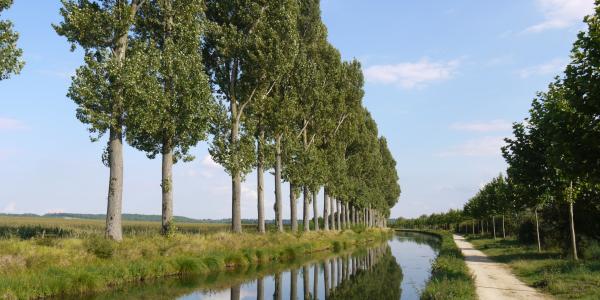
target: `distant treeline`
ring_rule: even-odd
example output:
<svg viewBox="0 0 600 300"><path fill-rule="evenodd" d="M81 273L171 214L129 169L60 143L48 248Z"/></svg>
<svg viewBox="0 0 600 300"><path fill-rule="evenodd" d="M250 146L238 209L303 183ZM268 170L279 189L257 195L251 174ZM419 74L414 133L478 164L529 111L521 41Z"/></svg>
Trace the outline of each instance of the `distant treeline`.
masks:
<svg viewBox="0 0 600 300"><path fill-rule="evenodd" d="M98 220L106 220L106 214L90 214L68 213L49 213L40 215L31 213L17 214L0 213L0 217L4 216L23 217L61 218L85 219ZM223 219L195 219L182 216L173 216L176 223L199 223L208 224L212 223L217 224L231 224L231 218ZM161 222L161 215L128 214L123 214L123 219L127 221L138 221ZM242 224L257 224L259 220L255 219L242 219ZM273 220L264 220L268 224L272 224L276 222ZM282 220L285 225L290 225L290 220Z"/></svg>

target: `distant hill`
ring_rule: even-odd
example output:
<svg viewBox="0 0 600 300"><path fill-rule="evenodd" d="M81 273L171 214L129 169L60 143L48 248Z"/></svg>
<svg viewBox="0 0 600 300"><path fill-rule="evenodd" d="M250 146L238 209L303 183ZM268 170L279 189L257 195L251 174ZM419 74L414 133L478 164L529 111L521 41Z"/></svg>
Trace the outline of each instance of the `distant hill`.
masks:
<svg viewBox="0 0 600 300"><path fill-rule="evenodd" d="M41 215L29 213L21 214L12 214L0 213L0 216L32 217L50 218L73 219L81 219L104 220L107 216L104 214L89 214L67 213L50 213ZM231 222L231 219L196 219L180 216L174 216L174 221L178 223L205 223L226 224ZM122 215L123 220L132 221L142 221L161 222L161 215L127 214L127 213ZM243 219L241 223L248 224L257 224L257 219ZM272 220L266 220L266 223L272 223ZM283 223L287 223L286 219Z"/></svg>

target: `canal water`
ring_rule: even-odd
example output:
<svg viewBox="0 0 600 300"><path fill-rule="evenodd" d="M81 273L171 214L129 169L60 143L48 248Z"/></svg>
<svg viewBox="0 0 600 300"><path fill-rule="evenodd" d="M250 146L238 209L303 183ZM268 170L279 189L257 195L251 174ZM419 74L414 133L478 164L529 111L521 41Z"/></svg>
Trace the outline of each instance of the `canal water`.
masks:
<svg viewBox="0 0 600 300"><path fill-rule="evenodd" d="M137 285L103 294L94 295L87 298L96 300L131 299L229 300L272 299L276 300L353 299L419 299L420 292L424 287L430 275L431 264L438 253L439 241L435 236L410 232L397 232L390 240L377 246L328 256L314 257L308 260L285 264L252 268L197 277L171 279Z"/></svg>

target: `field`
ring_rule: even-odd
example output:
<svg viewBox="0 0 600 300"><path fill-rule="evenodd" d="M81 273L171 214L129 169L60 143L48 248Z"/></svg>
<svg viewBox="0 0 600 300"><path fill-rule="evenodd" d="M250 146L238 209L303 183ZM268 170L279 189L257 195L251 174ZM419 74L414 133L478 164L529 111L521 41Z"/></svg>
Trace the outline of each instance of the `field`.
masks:
<svg viewBox="0 0 600 300"><path fill-rule="evenodd" d="M476 248L482 251L492 259L496 261L508 264L519 278L529 285L535 287L560 299L600 299L600 259L574 261L567 258L560 250L552 249L538 253L536 246L521 245L515 239L500 239L480 238L471 236L469 240Z"/></svg>
<svg viewBox="0 0 600 300"><path fill-rule="evenodd" d="M228 224L178 224L179 231L170 237L159 236L159 222L124 222L125 236L123 242L117 243L102 238L103 222L98 220L63 220L39 218L2 217L0 223L5 237L0 239L0 299L21 299L86 293L111 289L128 284L169 276L189 274L205 274L229 269L290 261L318 252L339 251L361 245L383 242L388 238L390 231L375 229L346 230L342 232L276 233L272 232L262 235L255 233L234 234L227 232ZM249 231L254 226L248 226Z"/></svg>
<svg viewBox="0 0 600 300"><path fill-rule="evenodd" d="M104 231L105 221L96 219L67 219L63 218L29 217L0 216L0 239L16 237L23 239L45 236L67 238L84 238L96 235L103 235ZM123 232L125 236L151 236L160 232L160 223L148 221L123 221ZM228 231L230 224L206 223L176 223L177 232L184 234L205 234ZM256 232L256 225L244 225L244 230L250 232Z"/></svg>

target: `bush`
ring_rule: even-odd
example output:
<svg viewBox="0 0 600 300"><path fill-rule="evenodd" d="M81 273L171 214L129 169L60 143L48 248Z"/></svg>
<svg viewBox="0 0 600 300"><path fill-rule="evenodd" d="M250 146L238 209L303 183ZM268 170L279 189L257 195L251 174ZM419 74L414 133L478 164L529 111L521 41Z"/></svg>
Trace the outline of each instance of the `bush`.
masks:
<svg viewBox="0 0 600 300"><path fill-rule="evenodd" d="M535 223L531 220L527 220L520 224L517 234L517 239L520 243L525 244L533 244L537 242Z"/></svg>
<svg viewBox="0 0 600 300"><path fill-rule="evenodd" d="M190 258L187 258L184 257L176 259L175 264L176 262L177 269L180 275L185 275L198 273L199 269L199 264L194 260Z"/></svg>
<svg viewBox="0 0 600 300"><path fill-rule="evenodd" d="M596 240L591 239L583 237L581 239L580 245L582 258L589 260L600 260L600 243Z"/></svg>
<svg viewBox="0 0 600 300"><path fill-rule="evenodd" d="M112 257L114 253L114 247L113 242L107 239L102 238L98 237L94 237L86 240L86 247L88 252L95 255L97 257L103 259L107 259Z"/></svg>
<svg viewBox="0 0 600 300"><path fill-rule="evenodd" d="M341 243L338 241L334 241L332 245L333 245L333 251L336 253L340 252L342 249L343 248L342 243Z"/></svg>
<svg viewBox="0 0 600 300"><path fill-rule="evenodd" d="M350 229L356 233L362 233L366 230L366 226L362 224L356 224L358 225L353 225Z"/></svg>

